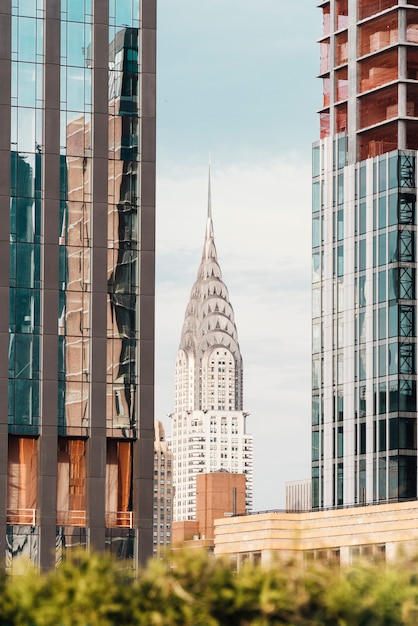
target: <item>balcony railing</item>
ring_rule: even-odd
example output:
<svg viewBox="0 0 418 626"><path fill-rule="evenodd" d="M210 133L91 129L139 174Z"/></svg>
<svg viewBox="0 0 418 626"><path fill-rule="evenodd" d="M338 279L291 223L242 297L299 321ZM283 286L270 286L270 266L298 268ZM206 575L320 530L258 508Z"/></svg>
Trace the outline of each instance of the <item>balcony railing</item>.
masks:
<svg viewBox="0 0 418 626"><path fill-rule="evenodd" d="M14 525L27 525L36 526L36 509L28 508L20 509L7 509L7 524Z"/></svg>
<svg viewBox="0 0 418 626"><path fill-rule="evenodd" d="M113 527L118 527L133 528L133 511L117 511L119 512L106 513L106 526L110 528Z"/></svg>
<svg viewBox="0 0 418 626"><path fill-rule="evenodd" d="M61 526L77 526L84 527L86 524L86 514L84 510L73 510L71 511L57 511L57 524Z"/></svg>

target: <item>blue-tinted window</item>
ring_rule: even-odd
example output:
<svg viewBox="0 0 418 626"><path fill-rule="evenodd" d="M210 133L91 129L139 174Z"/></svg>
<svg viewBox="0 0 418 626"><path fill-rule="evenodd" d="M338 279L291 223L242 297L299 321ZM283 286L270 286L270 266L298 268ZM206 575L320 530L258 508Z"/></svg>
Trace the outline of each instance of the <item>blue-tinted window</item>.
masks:
<svg viewBox="0 0 418 626"><path fill-rule="evenodd" d="M380 339L385 339L386 337L386 309L382 306L378 311L378 330L379 328L378 337Z"/></svg>
<svg viewBox="0 0 418 626"><path fill-rule="evenodd" d="M398 223L398 196L397 192L392 192L389 194L388 217L388 225L390 226L394 225Z"/></svg>
<svg viewBox="0 0 418 626"><path fill-rule="evenodd" d="M312 208L313 212L316 212L320 210L320 183L318 182L314 182L312 186Z"/></svg>
<svg viewBox="0 0 418 626"><path fill-rule="evenodd" d="M319 431L313 431L312 434L312 461L318 461L319 459Z"/></svg>
<svg viewBox="0 0 418 626"><path fill-rule="evenodd" d="M399 366L398 363L398 342L390 342L388 345L388 371L389 375L398 373Z"/></svg>
<svg viewBox="0 0 418 626"><path fill-rule="evenodd" d="M40 36L41 36L42 21L32 18L22 17L18 19L17 28L17 33L18 41L17 39L18 60L21 61L33 62L35 60L37 52L37 26Z"/></svg>
<svg viewBox="0 0 418 626"><path fill-rule="evenodd" d="M366 196L366 166L362 165L360 168L359 176L360 180L360 185L359 183L360 191L360 198L362 198Z"/></svg>
<svg viewBox="0 0 418 626"><path fill-rule="evenodd" d="M366 352L365 347L360 347L359 354L359 379L361 380L365 380L366 378Z"/></svg>
<svg viewBox="0 0 418 626"><path fill-rule="evenodd" d="M378 205L379 209L379 221L378 225L379 229L385 227L386 225L386 196L380 196L379 199Z"/></svg>
<svg viewBox="0 0 418 626"><path fill-rule="evenodd" d="M379 376L385 376L386 374L386 356L387 352L385 343L381 345L380 344L378 348L379 358Z"/></svg>
<svg viewBox="0 0 418 626"><path fill-rule="evenodd" d="M386 300L386 272L384 269L383 271L379 271L378 276L378 302L385 302Z"/></svg>
<svg viewBox="0 0 418 626"><path fill-rule="evenodd" d="M379 235L378 240L378 261L379 265L383 265L386 264L386 233L383 233Z"/></svg>
<svg viewBox="0 0 418 626"><path fill-rule="evenodd" d="M359 206L359 234L362 234L361 235L366 233L366 220L367 222L366 204L365 202L361 202Z"/></svg>
<svg viewBox="0 0 418 626"><path fill-rule="evenodd" d="M396 262L398 259L398 230L393 230L388 232L388 257L387 259L388 263Z"/></svg>
<svg viewBox="0 0 418 626"><path fill-rule="evenodd" d="M343 209L339 209L337 213L338 217L338 221L337 236L338 241L342 241L344 238L344 213Z"/></svg>
<svg viewBox="0 0 418 626"><path fill-rule="evenodd" d="M383 156L379 158L379 191L381 192L386 190L387 186L386 164L386 155L383 155Z"/></svg>
<svg viewBox="0 0 418 626"><path fill-rule="evenodd" d="M378 450L381 451L385 451L386 449L386 420L379 420L379 431Z"/></svg>
<svg viewBox="0 0 418 626"><path fill-rule="evenodd" d="M344 167L346 163L347 143L347 138L348 137L344 136L338 138L338 168L340 168Z"/></svg>
<svg viewBox="0 0 418 626"><path fill-rule="evenodd" d="M81 22L86 21L86 17L91 15L91 0L61 0L61 10L64 14L67 13L67 20L75 22Z"/></svg>
<svg viewBox="0 0 418 626"><path fill-rule="evenodd" d="M342 245L338 246L338 277L342 277L344 274L344 247L345 246Z"/></svg>
<svg viewBox="0 0 418 626"><path fill-rule="evenodd" d="M388 308L388 337L394 337L398 335L398 305L396 301L390 301Z"/></svg>
<svg viewBox="0 0 418 626"><path fill-rule="evenodd" d="M366 289L365 291L366 283L366 275L365 277L364 275L359 277L359 306L361 307L366 306Z"/></svg>
<svg viewBox="0 0 418 626"><path fill-rule="evenodd" d="M359 270L361 271L366 269L366 239L361 239L359 242Z"/></svg>
<svg viewBox="0 0 418 626"><path fill-rule="evenodd" d="M391 189L397 187L398 185L398 157L397 155L389 158L389 183L388 187Z"/></svg>
<svg viewBox="0 0 418 626"><path fill-rule="evenodd" d="M338 205L339 205L343 204L344 200L344 176L343 174L339 174L337 178L337 191Z"/></svg>
<svg viewBox="0 0 418 626"><path fill-rule="evenodd" d="M388 269L388 300L392 300L399 297L398 268Z"/></svg>
<svg viewBox="0 0 418 626"><path fill-rule="evenodd" d="M319 176L320 172L320 147L318 146L314 146L312 152L312 175L315 176Z"/></svg>

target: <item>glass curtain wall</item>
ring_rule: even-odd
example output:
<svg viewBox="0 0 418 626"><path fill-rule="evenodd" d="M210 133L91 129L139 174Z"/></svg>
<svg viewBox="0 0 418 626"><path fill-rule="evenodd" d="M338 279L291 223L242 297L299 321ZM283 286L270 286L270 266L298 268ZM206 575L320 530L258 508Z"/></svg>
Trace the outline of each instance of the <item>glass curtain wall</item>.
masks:
<svg viewBox="0 0 418 626"><path fill-rule="evenodd" d="M132 0L111 0L109 4L109 93L108 210L108 274L106 416L107 435L110 439L107 446L107 475L106 526L131 526L133 477L132 466L133 460L132 439L137 436L138 348L138 325L139 283L138 250L139 162L138 148L139 144L139 3ZM109 536L111 543L115 540Z"/></svg>
<svg viewBox="0 0 418 626"><path fill-rule="evenodd" d="M8 409L10 434L38 435L39 430L40 398L40 359L41 237L41 192L43 96L43 2L39 0L15 3L12 10L12 32L11 71L12 75L11 98L11 140L10 275L9 354L9 390Z"/></svg>
<svg viewBox="0 0 418 626"><path fill-rule="evenodd" d="M416 176L416 157L411 153L390 153L380 157L374 165L373 214L373 313L374 317L373 356L373 407L364 406L364 410L372 411L375 421L373 446L378 458L374 468L374 497L379 500L416 498L417 479L416 398ZM360 436L359 445L360 456L366 444ZM360 416L359 434L362 433Z"/></svg>
<svg viewBox="0 0 418 626"><path fill-rule="evenodd" d="M90 363L89 354L91 295L90 264L91 260L91 174L92 170L91 131L92 92L91 67L92 13L91 0L76 1L61 0L61 71L60 90L61 106L60 143L61 164L60 171L60 219L59 316L58 323L59 345L59 387L58 412L59 434L67 436L86 436L89 423L89 395Z"/></svg>
<svg viewBox="0 0 418 626"><path fill-rule="evenodd" d="M324 456L330 457L331 469L330 506L360 504L373 501L401 500L416 497L417 481L416 358L416 158L413 152L391 152L344 170L345 138L340 136L333 143L332 201L325 207L323 181L329 174L324 175L320 145L314 147L313 170L313 192L312 403L312 486L313 508L324 506ZM324 281L324 218L328 219L332 210L332 272L328 278L332 283L332 309L325 311L323 305ZM346 228L344 211L348 206L343 197L353 192L353 212L348 216ZM354 484L351 501L345 501L344 484L346 480ZM332 379L324 380L324 359L332 366ZM324 348L324 322L328 333L328 354ZM350 242L350 252L343 251L345 242ZM353 402L353 411L347 408L347 399ZM353 330L353 336L346 332L345 323ZM324 402L327 408L324 420Z"/></svg>

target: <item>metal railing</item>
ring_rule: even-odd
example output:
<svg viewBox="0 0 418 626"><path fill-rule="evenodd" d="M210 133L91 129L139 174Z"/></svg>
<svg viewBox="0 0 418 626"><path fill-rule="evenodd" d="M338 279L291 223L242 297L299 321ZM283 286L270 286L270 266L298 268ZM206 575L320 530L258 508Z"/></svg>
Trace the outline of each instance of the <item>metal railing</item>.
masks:
<svg viewBox="0 0 418 626"><path fill-rule="evenodd" d="M292 514L297 513L316 513L326 511L342 510L346 509L361 508L375 506L380 506L390 504L413 502L417 502L418 498L414 497L402 498L378 500L367 502L355 503L323 507L290 509L271 509L256 511L250 511L245 513L235 514L236 517L252 515L256 515L276 513Z"/></svg>
<svg viewBox="0 0 418 626"><path fill-rule="evenodd" d="M57 511L57 524L64 526L80 526L82 527L86 525L86 512L83 510L74 510L72 511Z"/></svg>
<svg viewBox="0 0 418 626"><path fill-rule="evenodd" d="M7 524L14 525L27 525L36 526L36 509L28 508L22 508L20 509L7 509Z"/></svg>
<svg viewBox="0 0 418 626"><path fill-rule="evenodd" d="M118 527L133 528L133 511L116 511L118 512L106 513L106 527Z"/></svg>

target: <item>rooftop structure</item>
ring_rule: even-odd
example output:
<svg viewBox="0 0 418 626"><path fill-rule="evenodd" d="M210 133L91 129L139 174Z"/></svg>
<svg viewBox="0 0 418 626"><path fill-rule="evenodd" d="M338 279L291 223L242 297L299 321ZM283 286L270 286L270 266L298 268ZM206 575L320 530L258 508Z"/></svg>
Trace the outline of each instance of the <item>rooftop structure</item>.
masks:
<svg viewBox="0 0 418 626"><path fill-rule="evenodd" d="M194 548L203 547L213 551L214 543L214 520L245 514L246 510L246 475L223 471L204 474L197 474L196 479L196 520L174 522L172 531L173 543L173 548L180 547Z"/></svg>

